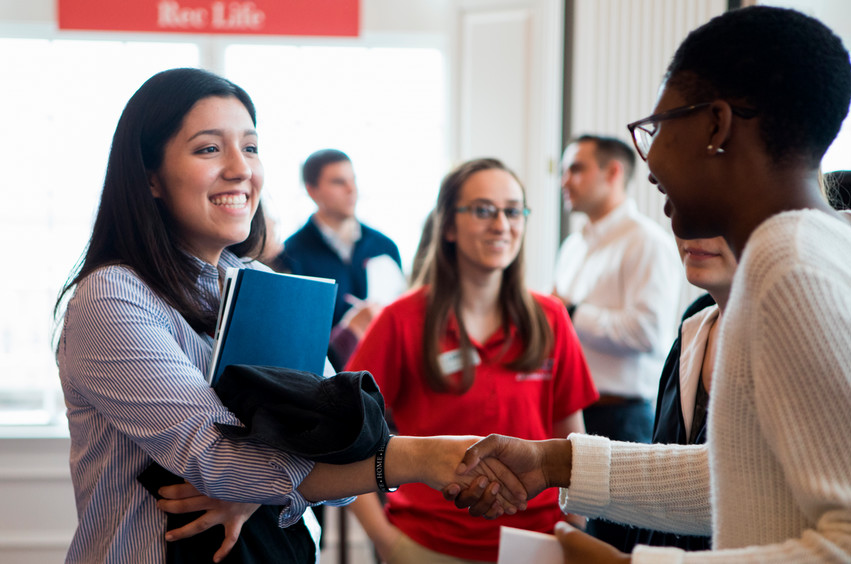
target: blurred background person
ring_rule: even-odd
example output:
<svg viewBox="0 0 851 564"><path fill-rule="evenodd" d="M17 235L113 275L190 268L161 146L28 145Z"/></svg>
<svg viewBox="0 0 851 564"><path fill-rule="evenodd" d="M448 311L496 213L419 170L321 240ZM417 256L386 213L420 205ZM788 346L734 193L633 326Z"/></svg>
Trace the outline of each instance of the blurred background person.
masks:
<svg viewBox="0 0 851 564"><path fill-rule="evenodd" d="M358 191L352 161L344 152L334 149L324 149L311 153L302 166L302 178L309 197L315 202L317 209L302 228L286 239L278 260L281 270L294 274L334 279L338 286L333 322L336 331L329 349L329 359L336 370L341 370L360 336L377 310L375 306L391 301L404 289L404 278L401 268L401 258L396 244L385 235L359 221L356 217ZM378 257L384 257L373 264L381 266L379 280L372 283L385 283L387 278L395 275L399 281L394 295L366 301L370 293L368 276L369 264ZM351 308L356 309L341 326L337 327Z"/></svg>

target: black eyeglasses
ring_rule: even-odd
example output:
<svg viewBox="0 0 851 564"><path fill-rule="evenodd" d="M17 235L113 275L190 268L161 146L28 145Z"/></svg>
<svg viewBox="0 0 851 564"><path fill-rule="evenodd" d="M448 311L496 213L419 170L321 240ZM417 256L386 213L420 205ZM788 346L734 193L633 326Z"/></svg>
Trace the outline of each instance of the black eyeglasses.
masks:
<svg viewBox="0 0 851 564"><path fill-rule="evenodd" d="M713 102L705 102L676 108L647 117L627 125L632 137L636 149L640 157L645 161L654 137L658 130L658 124L663 121L685 116L696 111L710 106ZM757 109L730 105L733 114L744 119L754 118L758 113Z"/></svg>
<svg viewBox="0 0 851 564"><path fill-rule="evenodd" d="M475 202L466 206L457 207L455 211L458 213L471 213L477 219L485 221L496 219L501 211L509 222L516 223L524 219L528 216L531 210L524 206L510 206L501 208L490 202Z"/></svg>

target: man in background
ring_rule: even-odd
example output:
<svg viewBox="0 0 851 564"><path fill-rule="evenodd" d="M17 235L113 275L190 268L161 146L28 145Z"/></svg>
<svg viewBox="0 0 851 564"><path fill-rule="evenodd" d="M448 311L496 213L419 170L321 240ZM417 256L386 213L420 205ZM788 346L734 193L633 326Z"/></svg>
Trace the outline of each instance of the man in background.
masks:
<svg viewBox="0 0 851 564"><path fill-rule="evenodd" d="M344 152L333 149L323 149L311 154L303 164L302 175L307 192L318 208L304 226L286 240L279 261L283 269L293 274L330 278L337 282L338 288L333 321L332 345L329 349L329 357L336 370L341 370L372 317L377 311L376 304L363 301L368 297L367 262L383 255L384 262L395 263L401 279L401 259L397 246L388 237L358 221L355 215L358 192L351 160Z"/></svg>
<svg viewBox="0 0 851 564"><path fill-rule="evenodd" d="M601 395L600 400L583 411L587 433L624 441L651 442L654 417L653 399L656 395L660 372L674 335L682 278L678 254L673 238L655 222L638 212L635 202L627 197L626 189L635 169L635 155L629 146L617 139L585 134L571 142L565 150L562 163L562 186L565 202L571 211L586 214L588 221L581 230L568 236L560 249L555 270L555 294L564 302L580 341L596 386ZM588 532L623 551L627 528L620 525L593 520L588 522Z"/></svg>

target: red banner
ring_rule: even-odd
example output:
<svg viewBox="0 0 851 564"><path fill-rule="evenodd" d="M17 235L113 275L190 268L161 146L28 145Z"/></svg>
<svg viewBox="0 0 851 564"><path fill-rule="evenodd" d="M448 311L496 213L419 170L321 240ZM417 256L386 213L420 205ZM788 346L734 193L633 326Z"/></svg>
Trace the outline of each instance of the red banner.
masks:
<svg viewBox="0 0 851 564"><path fill-rule="evenodd" d="M58 0L58 28L70 30L92 30L221 34L296 35L303 36L357 36L359 32L359 0L99 0Z"/></svg>

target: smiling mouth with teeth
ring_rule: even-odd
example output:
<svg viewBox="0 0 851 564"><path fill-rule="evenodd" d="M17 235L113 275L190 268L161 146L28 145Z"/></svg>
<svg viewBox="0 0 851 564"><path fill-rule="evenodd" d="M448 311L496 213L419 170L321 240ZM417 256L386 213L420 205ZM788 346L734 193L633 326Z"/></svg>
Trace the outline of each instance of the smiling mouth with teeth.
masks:
<svg viewBox="0 0 851 564"><path fill-rule="evenodd" d="M248 198L247 194L239 194L235 195L231 194L222 194L214 197L210 199L211 203L217 206L223 206L231 208L239 208L244 207L247 202Z"/></svg>

